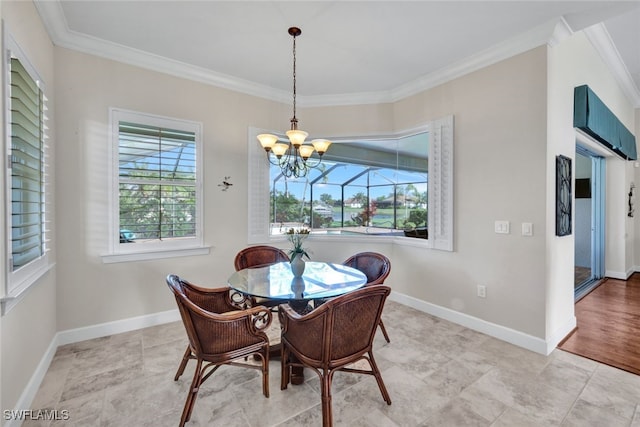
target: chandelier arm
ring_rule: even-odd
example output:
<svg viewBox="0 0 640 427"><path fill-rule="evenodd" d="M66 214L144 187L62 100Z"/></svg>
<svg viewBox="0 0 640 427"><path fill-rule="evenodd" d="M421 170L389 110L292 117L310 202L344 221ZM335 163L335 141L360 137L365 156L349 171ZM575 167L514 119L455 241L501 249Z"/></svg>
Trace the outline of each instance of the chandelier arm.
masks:
<svg viewBox="0 0 640 427"><path fill-rule="evenodd" d="M322 157L314 158L309 157L306 161L304 161L306 167L310 169L317 168L322 162Z"/></svg>
<svg viewBox="0 0 640 427"><path fill-rule="evenodd" d="M293 175L297 178L305 177L308 173L308 169L305 164L304 161L296 159L292 165L292 171Z"/></svg>
<svg viewBox="0 0 640 427"><path fill-rule="evenodd" d="M290 178L295 175L291 164L286 164L281 167L282 172L285 177L286 178Z"/></svg>
<svg viewBox="0 0 640 427"><path fill-rule="evenodd" d="M276 162L273 161L270 152L266 152L267 160L268 158L269 163L275 166L280 166L279 162L276 156Z"/></svg>
<svg viewBox="0 0 640 427"><path fill-rule="evenodd" d="M289 165L293 156L292 154L292 150L293 148L291 144L289 144L289 147L285 153L279 160L279 165L281 169L286 166Z"/></svg>

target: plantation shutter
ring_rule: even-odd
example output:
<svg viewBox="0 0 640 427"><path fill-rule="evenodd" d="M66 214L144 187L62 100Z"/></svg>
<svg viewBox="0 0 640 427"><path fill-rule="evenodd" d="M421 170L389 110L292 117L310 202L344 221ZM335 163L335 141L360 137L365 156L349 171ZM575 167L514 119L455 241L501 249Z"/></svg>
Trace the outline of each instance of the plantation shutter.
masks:
<svg viewBox="0 0 640 427"><path fill-rule="evenodd" d="M45 127L45 97L37 82L32 78L18 58L10 58L10 128L11 150L10 158L11 182L11 271L15 271L43 255L45 251L45 195L44 188L45 166L44 149Z"/></svg>
<svg viewBox="0 0 640 427"><path fill-rule="evenodd" d="M164 128L120 121L118 126L119 132L118 160L119 174L119 210L120 244L135 241L164 240L174 238L195 237L197 232L196 183L196 136L194 132Z"/></svg>

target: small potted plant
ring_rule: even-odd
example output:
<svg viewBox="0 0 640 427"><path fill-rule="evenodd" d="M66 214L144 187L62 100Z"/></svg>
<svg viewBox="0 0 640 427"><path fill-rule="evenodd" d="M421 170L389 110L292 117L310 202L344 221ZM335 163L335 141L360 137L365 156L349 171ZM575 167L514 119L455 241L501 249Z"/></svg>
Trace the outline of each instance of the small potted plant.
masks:
<svg viewBox="0 0 640 427"><path fill-rule="evenodd" d="M295 277L299 277L303 274L305 266L303 257L310 258L303 245L304 240L309 236L310 230L303 228L297 230L291 227L286 233L288 239L292 246L292 247L289 251L291 269Z"/></svg>

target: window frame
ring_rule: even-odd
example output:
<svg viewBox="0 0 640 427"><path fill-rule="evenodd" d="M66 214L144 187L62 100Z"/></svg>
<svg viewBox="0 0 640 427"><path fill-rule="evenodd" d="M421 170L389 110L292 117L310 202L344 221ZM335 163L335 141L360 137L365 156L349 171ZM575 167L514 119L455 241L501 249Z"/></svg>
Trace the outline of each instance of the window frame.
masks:
<svg viewBox="0 0 640 427"><path fill-rule="evenodd" d="M109 253L102 256L103 262L108 263L122 262L168 258L183 256L204 255L209 253L210 248L204 245L203 218L203 165L202 144L203 128L202 123L198 122L117 108L112 107L109 111L110 145L110 189L109 193L110 219L108 240L109 244ZM193 132L195 136L195 153L196 175L195 189L196 199L196 218L195 222L196 230L194 237L170 239L138 244L120 243L119 232L120 228L119 161L119 122L126 122L149 126Z"/></svg>
<svg viewBox="0 0 640 427"><path fill-rule="evenodd" d="M454 138L454 117L451 115L429 122L425 125L415 128L377 137L386 139L397 138L419 131L428 131L430 136L429 143L427 206L428 214L429 239L422 239L400 236L353 236L335 235L311 236L316 239L344 240L362 242L391 242L403 245L430 248L448 251L453 251L453 180L454 152L453 148ZM261 133L270 133L278 135L278 132L251 127L248 130L248 217L247 240L249 244L272 243L283 241L285 237L269 234L269 199L270 191L269 172L270 164L265 157L265 153L257 141L257 135ZM352 140L360 139L356 137L347 137L339 139ZM372 139L372 135L365 138Z"/></svg>
<svg viewBox="0 0 640 427"><path fill-rule="evenodd" d="M3 38L4 70L2 82L5 93L3 99L4 121L4 136L3 140L6 163L4 178L5 192L5 236L4 243L6 257L5 272L5 285L3 291L3 296L0 300L2 315L8 313L22 298L31 287L54 266L49 255L51 248L51 240L50 217L53 213L53 207L51 201L51 185L49 171L50 167L49 160L47 138L46 113L47 109L46 86L40 75L27 56L3 24ZM28 75L36 84L41 94L42 99L38 107L41 118L42 130L39 143L41 156L40 163L41 180L40 185L40 198L41 254L13 272L12 227L12 205L13 201L12 186L12 136L11 125L12 121L11 104L11 58L17 59Z"/></svg>

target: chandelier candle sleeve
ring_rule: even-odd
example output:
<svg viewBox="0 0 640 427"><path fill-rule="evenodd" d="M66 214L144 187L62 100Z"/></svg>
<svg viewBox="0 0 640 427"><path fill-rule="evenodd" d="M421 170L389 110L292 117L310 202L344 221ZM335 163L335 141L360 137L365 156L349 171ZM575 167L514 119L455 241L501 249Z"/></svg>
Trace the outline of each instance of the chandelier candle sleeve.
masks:
<svg viewBox="0 0 640 427"><path fill-rule="evenodd" d="M267 158L271 164L279 166L284 176L288 178L293 177L299 178L307 175L310 169L318 167L322 160L322 156L328 149L332 142L325 139L313 139L310 144L305 144L305 140L308 136L307 132L298 129L298 121L296 114L296 37L302 34L300 29L296 27L290 27L287 32L293 37L293 116L290 121L290 128L286 133L289 140L288 144L280 142L278 136L271 134L261 134L256 137L266 152ZM317 152L319 157L312 159L313 152ZM271 159L270 152L276 157L276 162Z"/></svg>

